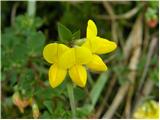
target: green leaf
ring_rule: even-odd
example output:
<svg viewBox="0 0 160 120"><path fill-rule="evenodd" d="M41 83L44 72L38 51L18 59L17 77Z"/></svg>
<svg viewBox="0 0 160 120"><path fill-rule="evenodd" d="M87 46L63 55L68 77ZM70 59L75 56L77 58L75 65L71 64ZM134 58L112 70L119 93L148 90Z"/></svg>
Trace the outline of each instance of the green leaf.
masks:
<svg viewBox="0 0 160 120"><path fill-rule="evenodd" d="M152 0L148 2L150 3L149 4L152 8L157 9L158 9L159 4L158 1L159 0L155 1L157 0Z"/></svg>
<svg viewBox="0 0 160 120"><path fill-rule="evenodd" d="M38 97L40 99L50 99L56 94L54 90L55 89L53 89L49 87L50 88L45 88L45 89L38 86L35 91L34 95Z"/></svg>
<svg viewBox="0 0 160 120"><path fill-rule="evenodd" d="M112 68L112 69L115 73L118 78L118 83L121 85L125 84L128 80L127 76L123 76L122 74L128 74L129 70L128 67L120 65L118 65Z"/></svg>
<svg viewBox="0 0 160 120"><path fill-rule="evenodd" d="M78 87L75 87L74 90L74 94L76 101L83 100L84 100L86 95L84 90Z"/></svg>
<svg viewBox="0 0 160 120"><path fill-rule="evenodd" d="M152 73L150 74L151 80L156 84L154 85L159 86L159 76L158 71L159 73L158 68L153 69L155 70L151 70L153 71L149 73Z"/></svg>
<svg viewBox="0 0 160 120"><path fill-rule="evenodd" d="M100 97L102 91L108 79L107 80L108 76L107 78L108 75L108 72L105 72L101 74L94 85L94 86L91 91L90 94L91 102L93 103L89 104L86 103L82 108L76 110L79 110L80 113L84 108L86 110L86 114L89 114L94 108L97 102L99 97Z"/></svg>
<svg viewBox="0 0 160 120"><path fill-rule="evenodd" d="M13 71L11 71L11 78L13 78L9 81L11 82L10 86L13 87L17 81L17 71L15 70Z"/></svg>
<svg viewBox="0 0 160 120"><path fill-rule="evenodd" d="M2 58L3 66L8 67L6 68L10 68L12 66L17 66L24 65L26 61L27 57L26 41L25 41L24 37L23 37L19 35L19 36L15 34L13 29L11 28L9 28L4 31L6 32L2 34L2 40L3 38L2 46L2 50L3 50L2 54Z"/></svg>
<svg viewBox="0 0 160 120"><path fill-rule="evenodd" d="M105 72L101 74L97 80L94 86L91 91L90 95L93 107L94 107L98 100L99 96L100 96L102 91L104 87L106 82L107 82L108 78L107 80L108 75L107 72Z"/></svg>
<svg viewBox="0 0 160 120"><path fill-rule="evenodd" d="M92 110L92 108L93 108L91 104L87 104L81 107L77 107L76 111L77 115L77 117L82 118L83 118L89 115Z"/></svg>
<svg viewBox="0 0 160 120"><path fill-rule="evenodd" d="M21 67L26 65L29 57L32 56L38 56L43 53L42 52L43 46L45 41L45 37L43 33L41 32L37 32L37 28L41 26L39 25L42 25L43 21L39 18L32 19L26 15L21 15L16 17L14 28L13 26L6 28L3 34L2 35L3 42L2 43L2 47L3 51L2 54L2 58L3 66L5 70L10 69L13 67Z"/></svg>
<svg viewBox="0 0 160 120"><path fill-rule="evenodd" d="M30 33L30 36L28 36L28 41L27 41L28 43L28 47L29 55L34 56L38 55L36 54L40 55L42 53L43 45L44 47L45 37L42 32L38 31L40 32L36 32Z"/></svg>
<svg viewBox="0 0 160 120"><path fill-rule="evenodd" d="M80 30L76 31L74 34L73 32L72 39L73 40L80 39Z"/></svg>
<svg viewBox="0 0 160 120"><path fill-rule="evenodd" d="M18 86L18 87L21 91L23 96L27 97L31 97L33 95L34 89L33 85L34 85L36 81L35 78L34 71L31 69L24 69L21 73L19 77Z"/></svg>
<svg viewBox="0 0 160 120"><path fill-rule="evenodd" d="M62 24L60 23L58 23L58 34L61 42L65 43L71 41L72 39L72 34L70 30Z"/></svg>
<svg viewBox="0 0 160 120"><path fill-rule="evenodd" d="M40 119L50 119L51 117L50 113L48 111L44 111L40 117Z"/></svg>
<svg viewBox="0 0 160 120"><path fill-rule="evenodd" d="M52 101L45 101L44 104L47 108L50 113L52 114L53 112L53 108L52 110L53 106Z"/></svg>
<svg viewBox="0 0 160 120"><path fill-rule="evenodd" d="M41 25L42 27L42 25L44 22L41 18L37 17L35 18L34 19L34 24L35 28L39 28Z"/></svg>

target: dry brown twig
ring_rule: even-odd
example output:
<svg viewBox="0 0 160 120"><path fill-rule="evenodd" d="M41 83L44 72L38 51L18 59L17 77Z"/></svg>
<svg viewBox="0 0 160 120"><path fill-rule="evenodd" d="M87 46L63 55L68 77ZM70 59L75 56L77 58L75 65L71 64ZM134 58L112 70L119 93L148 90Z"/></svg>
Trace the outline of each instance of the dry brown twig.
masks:
<svg viewBox="0 0 160 120"><path fill-rule="evenodd" d="M100 118L101 115L103 111L106 106L106 103L109 97L116 82L116 77L114 74L113 77L109 84L109 86L106 91L104 99L103 99L102 103L98 109L96 113L96 118Z"/></svg>
<svg viewBox="0 0 160 120"><path fill-rule="evenodd" d="M144 97L147 96L151 93L151 91L154 85L153 80L148 79L147 81L145 82L144 88L143 90L142 93L144 95ZM141 97L140 99L142 99ZM138 100L141 101L141 100ZM142 96L141 96L142 97Z"/></svg>
<svg viewBox="0 0 160 120"><path fill-rule="evenodd" d="M116 16L112 7L107 1L103 1L103 5L106 11L106 13L107 11L110 16L112 24L111 25L112 35L114 41L115 39L116 43L118 40L117 31L117 27L118 25L115 19L114 20L115 16Z"/></svg>
<svg viewBox="0 0 160 120"><path fill-rule="evenodd" d="M111 62L114 58L115 60L115 56L116 57L118 53L116 53L104 60L105 63L107 63Z"/></svg>
<svg viewBox="0 0 160 120"><path fill-rule="evenodd" d="M137 93L139 93L141 88L143 84L148 71L151 60L152 57L156 46L158 41L156 37L152 38L152 39L149 50L147 57L147 59L144 69L142 76L140 80L140 84L139 84ZM137 95L137 97L138 97L138 96Z"/></svg>
<svg viewBox="0 0 160 120"><path fill-rule="evenodd" d="M141 15L138 22L137 20L136 28L134 29L136 32L134 36L131 37L132 41L134 41L132 44L134 52L133 50L133 54L131 58L129 66L130 72L129 76L128 77L131 82L131 84L129 86L129 90L126 104L125 113L126 118L130 118L131 114L131 102L134 89L134 85L136 77L136 71L139 60L141 53L141 49L143 33L142 17ZM134 32L133 33L134 35Z"/></svg>
<svg viewBox="0 0 160 120"><path fill-rule="evenodd" d="M139 32L138 26L139 28L139 24L136 24L133 26L133 30L132 30L130 35L127 40L123 50L124 52L124 56L126 61L128 59L132 49L135 47L135 48L137 47L132 45L136 45L135 40L133 40L133 38L137 39L138 35L136 34L141 34L136 31L138 30Z"/></svg>
<svg viewBox="0 0 160 120"><path fill-rule="evenodd" d="M15 2L12 8L11 15L11 25L14 26L15 22L16 12L19 5L20 4L16 2L16 4Z"/></svg>
<svg viewBox="0 0 160 120"><path fill-rule="evenodd" d="M136 70L140 55L141 51L142 34L142 15L140 15L137 19L135 24L129 36L129 39L128 40L133 44L129 44L129 47L131 48L128 48L129 50L127 54L129 56L131 54L131 50L133 50L133 56L131 58L129 66L130 72L128 76L128 80L129 78L130 82L129 81L127 82L119 88L119 89L110 107L106 112L103 117L104 118L112 118L112 117L120 104L125 96L127 92L126 92L131 85L131 90L133 90L133 84L135 80L136 76L135 70ZM127 105L127 109L130 111L130 103L128 107ZM130 115L129 114L130 112L126 114ZM132 97L132 96L133 95L129 96Z"/></svg>
<svg viewBox="0 0 160 120"><path fill-rule="evenodd" d="M150 36L149 32L149 28L146 24L144 27L144 34L143 47L143 53L146 52L147 48L148 48Z"/></svg>
<svg viewBox="0 0 160 120"><path fill-rule="evenodd" d="M153 88L153 83L150 81L148 79L146 84L145 82L144 88L142 92L143 94L144 92L144 96L141 96L140 93L141 93L140 91L142 87L142 86L144 83L146 76L148 72L149 67L151 60L152 57L154 53L154 51L156 47L158 41L157 37L154 36L152 39L149 49L147 57L147 59L144 69L142 76L140 80L140 81L136 94L136 98L135 103L134 107L135 105L133 112L142 100L142 98L150 93L152 86ZM146 87L147 85L148 87L148 88Z"/></svg>
<svg viewBox="0 0 160 120"><path fill-rule="evenodd" d="M127 5L131 4L131 1L121 0L117 1L111 0L113 1L109 1L113 4L118 4Z"/></svg>
<svg viewBox="0 0 160 120"><path fill-rule="evenodd" d="M111 19L116 19L114 20L123 19L129 19L134 16L136 15L140 8L138 5L137 7L136 7L125 13L120 15L113 15L115 16L111 18L110 16L104 15L97 15L96 17L100 19L110 20Z"/></svg>

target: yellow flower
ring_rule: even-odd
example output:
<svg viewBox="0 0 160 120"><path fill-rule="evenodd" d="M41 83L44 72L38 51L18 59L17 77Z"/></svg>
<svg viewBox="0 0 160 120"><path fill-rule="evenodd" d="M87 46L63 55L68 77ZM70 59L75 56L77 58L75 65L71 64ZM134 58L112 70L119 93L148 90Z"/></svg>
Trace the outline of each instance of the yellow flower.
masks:
<svg viewBox="0 0 160 120"><path fill-rule="evenodd" d="M62 44L52 43L46 46L43 51L43 55L46 61L52 64L54 64L50 67L49 72L49 81L50 85L54 88L61 84L65 78L67 71L68 68L69 70L69 74L73 82L77 85L81 87L83 87L86 85L87 77L87 73L85 67L81 65L88 63L90 60L92 55L91 54L90 50L84 47L80 47L70 48Z"/></svg>
<svg viewBox="0 0 160 120"><path fill-rule="evenodd" d="M84 47L80 47L76 46L78 47L72 48L62 55L61 59L60 60L60 65L62 65L61 67L65 68L69 68L69 74L73 82L77 85L81 87L85 87L87 79L87 74L86 70L84 66L81 65L86 64L89 62L90 62L91 58L92 55L90 50Z"/></svg>
<svg viewBox="0 0 160 120"><path fill-rule="evenodd" d="M87 37L86 41L82 46L87 48L91 50L92 54L92 61L90 61L87 65L87 67L94 71L106 71L107 69L107 67L103 61L98 55L101 54L103 54L111 52L116 49L117 46L116 43L103 38L97 36L97 28L95 24L92 20L89 20L88 23L87 30L86 39Z"/></svg>
<svg viewBox="0 0 160 120"><path fill-rule="evenodd" d="M108 53L112 51L117 47L115 43L105 39L101 38L97 36L97 29L95 23L91 20L88 21L87 32L87 38L85 42L81 47L79 46L73 47L75 48L70 48L62 44L53 43L46 45L43 51L43 55L46 61L52 64L54 64L50 67L49 72L49 81L50 85L54 88L61 84L65 78L66 74L67 74L67 70L69 71L69 75L74 83L79 86L81 87L85 87L87 79L87 73L85 67L82 65L86 64L88 68L89 68L95 71L103 71L107 70L107 67L103 61L98 55Z"/></svg>
<svg viewBox="0 0 160 120"><path fill-rule="evenodd" d="M139 119L158 119L159 117L159 104L156 102L152 100L149 101L144 103L138 107L135 111L133 115L134 118Z"/></svg>
<svg viewBox="0 0 160 120"><path fill-rule="evenodd" d="M45 60L50 63L53 64L50 68L49 71L49 82L51 86L51 87L55 88L56 87L62 83L66 75L67 71L67 70L60 67L59 66L59 60L61 55L68 50L70 49L66 46L62 44L52 43L47 45L46 45L43 51L43 55Z"/></svg>

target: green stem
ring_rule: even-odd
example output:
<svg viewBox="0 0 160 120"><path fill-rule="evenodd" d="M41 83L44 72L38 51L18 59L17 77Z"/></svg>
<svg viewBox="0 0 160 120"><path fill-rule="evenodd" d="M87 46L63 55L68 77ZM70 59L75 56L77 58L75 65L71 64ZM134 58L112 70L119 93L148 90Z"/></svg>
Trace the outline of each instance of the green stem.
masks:
<svg viewBox="0 0 160 120"><path fill-rule="evenodd" d="M67 89L69 97L70 103L72 114L72 118L76 118L76 108L74 96L74 93L72 84L69 82L67 84Z"/></svg>
<svg viewBox="0 0 160 120"><path fill-rule="evenodd" d="M74 40L74 44L77 45L81 46L86 40L86 38L82 38L80 39Z"/></svg>
<svg viewBox="0 0 160 120"><path fill-rule="evenodd" d="M36 1L34 0L28 0L28 5L27 12L29 16L34 17L35 16L36 8Z"/></svg>

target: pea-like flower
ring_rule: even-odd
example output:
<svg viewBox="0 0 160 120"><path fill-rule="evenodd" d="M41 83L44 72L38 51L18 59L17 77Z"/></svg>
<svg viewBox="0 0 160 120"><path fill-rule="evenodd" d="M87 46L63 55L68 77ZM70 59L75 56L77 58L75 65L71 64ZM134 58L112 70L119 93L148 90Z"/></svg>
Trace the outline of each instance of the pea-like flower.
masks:
<svg viewBox="0 0 160 120"><path fill-rule="evenodd" d="M87 32L87 38L85 42L82 46L75 46L75 44L73 48L70 48L63 44L53 43L46 45L43 51L43 55L46 61L52 64L52 65L49 70L49 81L50 85L54 88L61 84L65 78L68 70L69 74L69 75L73 82L77 85L81 87L85 87L87 79L87 74L86 69L84 65L87 65L87 67L95 71L103 71L107 70L107 67L100 57L99 58L98 54L104 54L112 51L116 48L116 44L115 43L97 36L97 29L95 23L91 20L88 21Z"/></svg>
<svg viewBox="0 0 160 120"><path fill-rule="evenodd" d="M98 55L101 54L105 54L111 52L116 49L117 46L116 43L100 37L98 36L97 35L97 28L95 24L92 20L89 20L88 23L87 29L86 40L84 44L82 46L90 49L92 53L92 61L90 61L87 65L87 67L94 71L106 71L107 69L107 67L103 61Z"/></svg>
<svg viewBox="0 0 160 120"><path fill-rule="evenodd" d="M144 103L137 107L137 108L134 112L133 117L137 119L158 119L159 117L159 103L153 100L151 100L144 102Z"/></svg>
<svg viewBox="0 0 160 120"><path fill-rule="evenodd" d="M87 79L87 75L86 68L83 66L82 65L86 64L91 61L91 57L92 55L90 50L84 47L80 47L76 46L75 48L72 48L63 54L60 60L60 65L64 65L61 67L68 68L69 70L69 75L74 83L79 86L81 87L85 87Z"/></svg>
<svg viewBox="0 0 160 120"><path fill-rule="evenodd" d="M55 88L56 87L62 83L66 75L67 71L66 69L59 67L59 60L61 55L69 49L68 47L63 44L51 43L47 45L46 45L43 51L43 55L46 61L52 64L54 64L50 67L49 72L49 82L51 86L51 87Z"/></svg>
<svg viewBox="0 0 160 120"><path fill-rule="evenodd" d="M54 64L50 67L49 72L49 81L50 85L54 88L61 84L65 78L65 77L67 73L67 69L69 70L69 74L73 82L77 85L81 87L84 87L86 84L87 78L87 74L86 70L84 66L81 65L86 64L91 60L91 55L92 57L90 50L84 47L78 47L70 48L66 46L63 44L52 43L45 46L45 47L43 51L43 55L46 61L52 64Z"/></svg>

